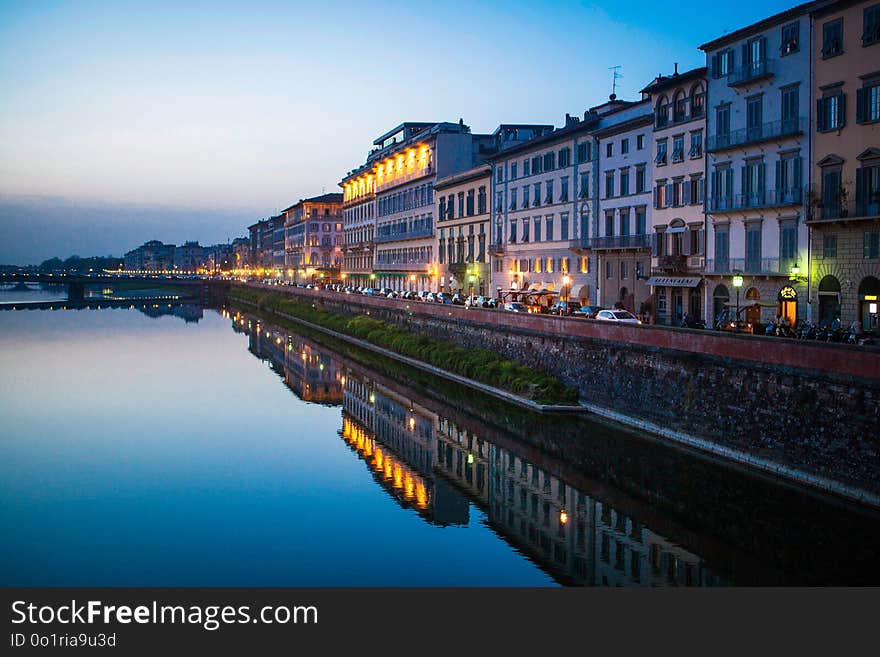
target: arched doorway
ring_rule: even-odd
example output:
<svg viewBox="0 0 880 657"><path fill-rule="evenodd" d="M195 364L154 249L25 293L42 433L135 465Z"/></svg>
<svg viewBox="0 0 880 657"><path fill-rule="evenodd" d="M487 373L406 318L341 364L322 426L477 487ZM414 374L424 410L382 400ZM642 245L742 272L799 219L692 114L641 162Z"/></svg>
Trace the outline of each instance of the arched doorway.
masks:
<svg viewBox="0 0 880 657"><path fill-rule="evenodd" d="M632 297L627 287L624 286L620 288L617 302L614 306L633 312L633 302Z"/></svg>
<svg viewBox="0 0 880 657"><path fill-rule="evenodd" d="M837 278L832 275L827 275L821 279L818 289L818 318L820 324L829 324L836 320L840 320L840 295L841 287Z"/></svg>
<svg viewBox="0 0 880 657"><path fill-rule="evenodd" d="M790 286L785 286L778 292L777 303L777 314L788 321L792 327L797 323L797 303L798 295L796 290Z"/></svg>
<svg viewBox="0 0 880 657"><path fill-rule="evenodd" d="M577 297L581 305L590 305L590 290L589 285L582 285L577 294Z"/></svg>
<svg viewBox="0 0 880 657"><path fill-rule="evenodd" d="M689 289L688 312L690 317L698 319L702 318L701 298L702 296L700 286Z"/></svg>
<svg viewBox="0 0 880 657"><path fill-rule="evenodd" d="M867 276L860 282L858 290L858 296L860 304L860 317L863 331L878 331L880 328L880 314L878 306L880 303L880 280L872 276Z"/></svg>
<svg viewBox="0 0 880 657"><path fill-rule="evenodd" d="M760 291L754 287L750 287L746 292L745 296L746 300L745 319L753 328L761 323Z"/></svg>
<svg viewBox="0 0 880 657"><path fill-rule="evenodd" d="M713 323L717 323L725 310L730 298L729 292L726 286L722 284L718 284L713 291Z"/></svg>

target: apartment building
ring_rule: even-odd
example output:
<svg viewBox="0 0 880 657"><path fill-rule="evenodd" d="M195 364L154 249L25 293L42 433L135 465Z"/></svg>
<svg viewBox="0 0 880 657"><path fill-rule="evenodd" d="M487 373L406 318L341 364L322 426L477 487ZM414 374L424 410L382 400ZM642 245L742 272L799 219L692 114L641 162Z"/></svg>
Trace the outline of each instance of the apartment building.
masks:
<svg viewBox="0 0 880 657"><path fill-rule="evenodd" d="M597 167L600 187L599 208L589 245L597 260L597 303L609 307L619 307L647 316L651 311L649 279L651 260L651 191L654 116L650 99L645 98L630 106L627 116L597 131L598 163Z"/></svg>
<svg viewBox="0 0 880 657"><path fill-rule="evenodd" d="M183 245L175 247L173 259L173 266L175 271L193 273L203 266L205 259L205 247L201 246L197 241L187 241Z"/></svg>
<svg viewBox="0 0 880 657"><path fill-rule="evenodd" d="M774 320L775 315L784 315L793 323L806 315L806 280L799 276L800 266L806 266L808 234L804 209L804 169L810 155L812 93L811 89L810 4L804 4L733 32L701 46L708 64L707 168L709 183L707 205L706 320L711 320L731 306L735 291L733 284L742 275L744 319L754 326Z"/></svg>
<svg viewBox="0 0 880 657"><path fill-rule="evenodd" d="M645 283L650 287L653 304L653 318L656 323L680 325L685 315L702 318L705 289L702 273L705 262L704 198L705 192L705 162L704 151L706 120L706 68L702 67L679 73L676 64L673 74L657 76L641 93L648 95L654 112L653 139L656 151L653 161L653 207L651 212L650 231L653 236L653 249L651 261L651 278Z"/></svg>
<svg viewBox="0 0 880 657"><path fill-rule="evenodd" d="M343 216L343 193L329 193L319 196L303 199L283 211L285 239L285 278L300 283L310 283L322 280L327 282L339 279L342 265Z"/></svg>
<svg viewBox="0 0 880 657"><path fill-rule="evenodd" d="M489 192L491 185L491 166L484 164L463 172L437 179L434 184L437 243L436 249L438 273L444 284L441 289L448 292L481 295L491 294L488 243L490 231ZM410 286L414 286L415 278L411 277Z"/></svg>
<svg viewBox="0 0 880 657"><path fill-rule="evenodd" d="M809 223L812 230L810 261L805 270L810 275L810 299L816 321L830 322L839 319L847 325L856 320L864 330L878 330L878 305L880 301L880 2L875 1L847 1L821 4L812 12L814 37L812 90L816 111L813 165L811 169L812 190L809 206Z"/></svg>
<svg viewBox="0 0 880 657"><path fill-rule="evenodd" d="M347 173L339 184L343 189L343 260L342 277L347 279L350 284L357 286L368 286L373 268L374 240L376 219L375 188L375 174L367 163Z"/></svg>

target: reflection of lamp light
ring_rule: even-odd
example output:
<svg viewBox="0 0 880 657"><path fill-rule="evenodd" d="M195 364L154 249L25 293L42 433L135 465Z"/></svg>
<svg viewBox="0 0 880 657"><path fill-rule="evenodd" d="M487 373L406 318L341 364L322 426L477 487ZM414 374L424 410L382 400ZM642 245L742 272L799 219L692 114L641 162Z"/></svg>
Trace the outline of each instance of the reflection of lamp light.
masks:
<svg viewBox="0 0 880 657"><path fill-rule="evenodd" d="M559 517L560 523L563 525L567 524L569 518L567 513L565 509L563 508L560 512Z"/></svg>
<svg viewBox="0 0 880 657"><path fill-rule="evenodd" d="M469 465L474 463L474 457L472 453L468 453L467 461Z"/></svg>

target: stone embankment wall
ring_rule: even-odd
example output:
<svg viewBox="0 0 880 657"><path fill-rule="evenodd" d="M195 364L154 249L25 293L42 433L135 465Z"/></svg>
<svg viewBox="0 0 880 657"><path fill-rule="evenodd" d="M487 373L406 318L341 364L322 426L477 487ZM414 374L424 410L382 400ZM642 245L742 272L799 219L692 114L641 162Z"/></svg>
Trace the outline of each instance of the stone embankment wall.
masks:
<svg viewBox="0 0 880 657"><path fill-rule="evenodd" d="M621 325L585 320L389 300L294 288L273 288L332 311L354 315L364 313L415 331L470 347L490 348L518 362L546 370L579 389L583 401L599 412L683 441L708 445L711 451L773 471L765 465L776 463L784 476L797 478L853 497L867 491L866 501L876 505L880 492L880 355L878 349L660 327Z"/></svg>

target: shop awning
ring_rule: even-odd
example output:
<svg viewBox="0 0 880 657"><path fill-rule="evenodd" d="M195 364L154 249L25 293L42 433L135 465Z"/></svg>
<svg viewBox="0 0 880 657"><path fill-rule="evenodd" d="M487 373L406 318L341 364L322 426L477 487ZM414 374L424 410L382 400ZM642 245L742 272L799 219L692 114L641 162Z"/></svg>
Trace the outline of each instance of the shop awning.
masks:
<svg viewBox="0 0 880 657"><path fill-rule="evenodd" d="M679 287L692 288L696 287L700 284L701 278L699 277L683 277L661 276L653 276L648 279L647 284L649 286L672 287Z"/></svg>

